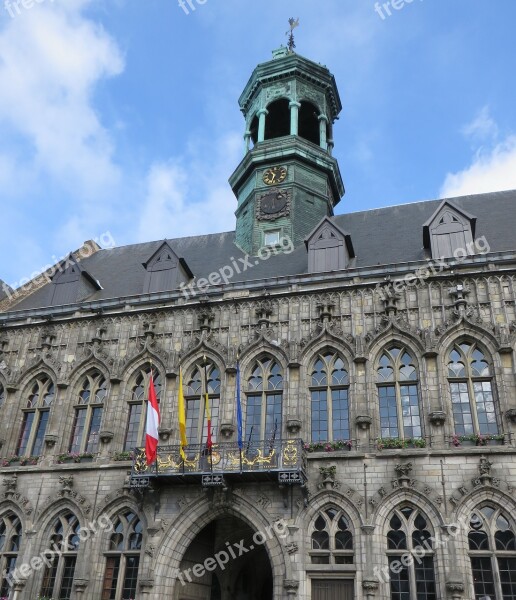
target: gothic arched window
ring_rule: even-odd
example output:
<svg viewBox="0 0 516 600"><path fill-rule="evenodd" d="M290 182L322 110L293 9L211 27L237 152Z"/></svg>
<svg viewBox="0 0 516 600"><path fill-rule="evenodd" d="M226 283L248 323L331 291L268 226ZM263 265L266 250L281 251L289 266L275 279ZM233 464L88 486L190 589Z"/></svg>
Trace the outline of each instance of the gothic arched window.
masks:
<svg viewBox="0 0 516 600"><path fill-rule="evenodd" d="M11 590L9 583L12 579L8 576L11 575L15 569L19 553L22 535L22 526L19 518L14 513L9 513L0 518L0 575L1 579L0 592L0 597L5 598L9 597Z"/></svg>
<svg viewBox="0 0 516 600"><path fill-rule="evenodd" d="M106 565L101 600L118 600L133 599L137 597L137 584L143 538L143 527L141 522L133 512L127 511L119 516L114 523L114 528L111 534L108 550L106 554Z"/></svg>
<svg viewBox="0 0 516 600"><path fill-rule="evenodd" d="M318 442L342 440L349 440L350 436L349 413L349 377L346 363L338 353L326 352L318 357L312 370L310 391L311 395L311 438L313 442Z"/></svg>
<svg viewBox="0 0 516 600"><path fill-rule="evenodd" d="M394 511L390 518L387 539L387 556L389 561L390 581L390 600L437 600L436 594L433 537L427 519L420 511L408 505ZM411 557L410 561L406 560L407 555Z"/></svg>
<svg viewBox="0 0 516 600"><path fill-rule="evenodd" d="M333 507L329 507L320 513L313 524L311 534L311 547L310 554L312 564L335 564L333 565L353 564L354 560L353 541L353 536L350 527L349 522L341 510Z"/></svg>
<svg viewBox="0 0 516 600"><path fill-rule="evenodd" d="M186 420L187 438L190 443L195 444L200 443L204 444L207 440L207 422L205 406L205 391L207 386L211 415L212 439L215 443L218 423L220 404L221 380L220 370L212 363L208 362L205 366L198 365L194 367L191 377L188 382L185 393L186 411Z"/></svg>
<svg viewBox="0 0 516 600"><path fill-rule="evenodd" d="M398 438L402 439L422 437L422 431L418 385L418 374L414 359L407 350L399 346L395 346L383 352L378 365L377 374L377 381L379 400L381 438Z"/></svg>
<svg viewBox="0 0 516 600"><path fill-rule="evenodd" d="M107 382L103 375L99 372L95 371L84 378L79 392L76 401L75 413L69 450L70 453L95 453L98 447L99 435L102 418L104 401L107 395Z"/></svg>
<svg viewBox="0 0 516 600"><path fill-rule="evenodd" d="M40 456L43 450L44 438L51 408L55 395L55 388L51 379L45 375L41 375L31 386L26 403L26 408L23 409L23 420L16 451L16 456Z"/></svg>
<svg viewBox="0 0 516 600"><path fill-rule="evenodd" d="M129 401L129 414L125 438L124 447L124 451L130 451L137 447L141 446L144 442L146 411L146 405L148 401L148 395L150 376L152 370L154 384L157 398L159 403L162 389L162 381L160 373L157 369L147 365L139 370L135 378L131 393L131 397Z"/></svg>
<svg viewBox="0 0 516 600"><path fill-rule="evenodd" d="M493 390L492 366L486 356L477 345L471 342L463 342L454 346L449 355L448 374L455 426L455 433L461 435L477 434L486 435L499 433Z"/></svg>
<svg viewBox="0 0 516 600"><path fill-rule="evenodd" d="M486 505L472 514L470 521L470 530L468 535L469 549L475 596L476 600L487 598L505 600L514 600L516 596L516 539L514 523L505 511L490 505Z"/></svg>
<svg viewBox="0 0 516 600"><path fill-rule="evenodd" d="M282 408L283 386L283 374L280 366L273 358L265 357L255 362L247 383L247 396L245 418L245 440L254 442L262 440L269 441L273 439L281 439L282 431Z"/></svg>
<svg viewBox="0 0 516 600"><path fill-rule="evenodd" d="M80 524L76 516L72 512L67 512L56 519L53 525L50 540L50 544L45 546L54 553L45 569L40 594L40 598L58 598L64 600L69 600L72 594L74 577L80 540Z"/></svg>

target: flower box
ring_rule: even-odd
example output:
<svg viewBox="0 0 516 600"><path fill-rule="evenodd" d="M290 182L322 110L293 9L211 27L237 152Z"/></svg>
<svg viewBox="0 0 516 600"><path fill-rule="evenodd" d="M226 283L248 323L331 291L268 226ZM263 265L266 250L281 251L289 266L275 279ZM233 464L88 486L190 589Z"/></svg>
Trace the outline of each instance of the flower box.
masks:
<svg viewBox="0 0 516 600"><path fill-rule="evenodd" d="M72 463L91 462L93 461L94 455L90 453L74 454L76 453L70 453L66 454L58 455L57 462L59 464Z"/></svg>
<svg viewBox="0 0 516 600"><path fill-rule="evenodd" d="M353 442L350 440L339 440L332 442L317 442L307 443L303 446L305 451L310 452L332 452L340 450L348 450L348 451L353 449Z"/></svg>
<svg viewBox="0 0 516 600"><path fill-rule="evenodd" d="M493 434L485 435L477 434L459 435L455 434L451 440L451 444L456 447L480 446L497 445L503 445L505 441L505 434Z"/></svg>
<svg viewBox="0 0 516 600"><path fill-rule="evenodd" d="M418 448L425 448L427 444L425 439L421 438L408 438L404 439L396 438L379 438L376 442L377 449L381 451L385 449L395 449Z"/></svg>

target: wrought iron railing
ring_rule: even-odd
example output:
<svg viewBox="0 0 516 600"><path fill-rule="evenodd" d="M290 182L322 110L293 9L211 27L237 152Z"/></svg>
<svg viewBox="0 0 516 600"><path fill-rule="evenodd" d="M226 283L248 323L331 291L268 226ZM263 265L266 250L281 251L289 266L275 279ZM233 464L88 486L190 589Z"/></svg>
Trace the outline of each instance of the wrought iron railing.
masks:
<svg viewBox="0 0 516 600"><path fill-rule="evenodd" d="M153 477L207 475L224 475L222 476L253 474L257 475L267 473L278 474L279 480L285 483L303 483L306 478L306 454L301 439L287 439L289 440L261 441L244 444L242 451L236 442L223 442L214 444L210 450L204 445L188 445L185 449L185 459L181 458L180 445L158 446L157 460L152 465L147 465L145 450L141 448L135 448L132 471L132 478Z"/></svg>

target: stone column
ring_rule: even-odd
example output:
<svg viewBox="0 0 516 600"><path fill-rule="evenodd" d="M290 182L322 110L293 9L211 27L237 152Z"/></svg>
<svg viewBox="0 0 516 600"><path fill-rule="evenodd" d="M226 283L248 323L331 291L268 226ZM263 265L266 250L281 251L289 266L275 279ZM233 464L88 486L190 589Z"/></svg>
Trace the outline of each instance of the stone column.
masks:
<svg viewBox="0 0 516 600"><path fill-rule="evenodd" d="M251 137L251 132L248 130L247 130L244 135L245 145L245 154L246 154L250 151Z"/></svg>
<svg viewBox="0 0 516 600"><path fill-rule="evenodd" d="M265 109L260 109L257 114L259 117L259 119L258 142L262 142L265 140L265 136L266 116L268 115L268 111Z"/></svg>
<svg viewBox="0 0 516 600"><path fill-rule="evenodd" d="M327 151L328 149L327 133L327 129L328 117L323 114L318 116L320 124L320 144L321 148Z"/></svg>
<svg viewBox="0 0 516 600"><path fill-rule="evenodd" d="M291 120L290 134L297 136L299 131L299 109L302 105L296 101L291 101L289 105L290 108Z"/></svg>

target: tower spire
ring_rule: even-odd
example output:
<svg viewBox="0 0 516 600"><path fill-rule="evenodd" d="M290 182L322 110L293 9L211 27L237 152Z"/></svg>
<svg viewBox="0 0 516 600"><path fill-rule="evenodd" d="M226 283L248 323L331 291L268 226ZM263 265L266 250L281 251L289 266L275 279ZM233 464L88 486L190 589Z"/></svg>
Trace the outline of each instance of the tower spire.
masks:
<svg viewBox="0 0 516 600"><path fill-rule="evenodd" d="M285 33L288 37L288 50L292 53L296 47L294 33L294 29L298 27L300 23L299 18L295 19L293 17L289 19L290 30Z"/></svg>

